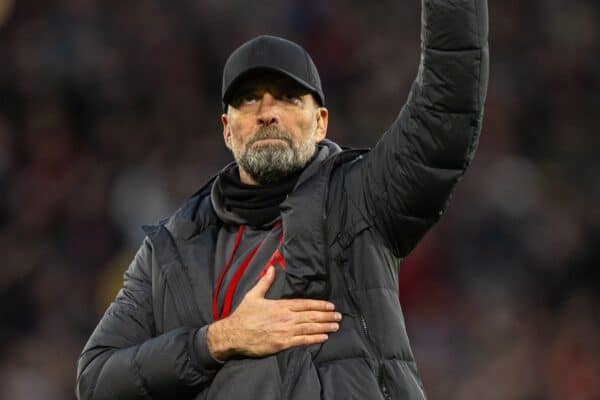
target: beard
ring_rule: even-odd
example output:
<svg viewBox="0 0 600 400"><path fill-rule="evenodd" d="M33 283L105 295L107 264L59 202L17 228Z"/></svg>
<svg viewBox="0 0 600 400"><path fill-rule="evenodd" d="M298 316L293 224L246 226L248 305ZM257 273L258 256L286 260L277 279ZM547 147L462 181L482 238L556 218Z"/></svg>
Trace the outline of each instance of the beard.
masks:
<svg viewBox="0 0 600 400"><path fill-rule="evenodd" d="M290 133L275 126L269 126L261 128L249 139L244 148L232 147L233 156L238 164L254 181L260 185L274 184L301 170L313 156L316 148L312 136L295 144ZM256 144L261 139L281 139L277 141Z"/></svg>

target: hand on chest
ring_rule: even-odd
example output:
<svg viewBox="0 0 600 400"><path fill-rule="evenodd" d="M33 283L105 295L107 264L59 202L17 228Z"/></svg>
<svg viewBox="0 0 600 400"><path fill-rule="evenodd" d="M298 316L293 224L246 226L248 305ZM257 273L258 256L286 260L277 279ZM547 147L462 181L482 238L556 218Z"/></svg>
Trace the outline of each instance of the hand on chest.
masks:
<svg viewBox="0 0 600 400"><path fill-rule="evenodd" d="M216 245L216 251L214 268L216 279L213 292L212 307L213 316L215 320L227 317L244 296L256 283L259 278L264 275L267 268L272 265L281 270L285 270L286 265L280 249L283 239L283 230L279 222L270 230L257 230L241 225L234 236L229 228L223 228L219 234ZM279 285L274 285L272 292Z"/></svg>

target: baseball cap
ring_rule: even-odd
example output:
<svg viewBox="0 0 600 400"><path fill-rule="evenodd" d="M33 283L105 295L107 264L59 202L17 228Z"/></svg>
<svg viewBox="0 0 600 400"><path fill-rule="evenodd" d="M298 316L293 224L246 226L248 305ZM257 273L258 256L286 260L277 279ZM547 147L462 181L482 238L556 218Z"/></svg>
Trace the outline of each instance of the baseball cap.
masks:
<svg viewBox="0 0 600 400"><path fill-rule="evenodd" d="M275 71L287 76L312 92L320 105L324 107L324 96L319 75L316 67L310 56L301 46L284 38L267 35L261 35L246 42L232 52L225 64L223 71L222 93L223 111L227 111L227 106L237 86L245 75L256 70L263 69Z"/></svg>

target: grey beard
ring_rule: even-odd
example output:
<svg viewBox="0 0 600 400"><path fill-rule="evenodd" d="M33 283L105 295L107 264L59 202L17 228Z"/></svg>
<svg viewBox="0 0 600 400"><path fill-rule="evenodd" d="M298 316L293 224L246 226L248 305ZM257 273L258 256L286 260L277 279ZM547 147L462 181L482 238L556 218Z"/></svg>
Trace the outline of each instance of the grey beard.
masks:
<svg viewBox="0 0 600 400"><path fill-rule="evenodd" d="M245 170L255 182L261 185L278 183L286 177L297 172L303 168L314 154L316 146L311 137L299 144L294 144L292 137L289 133L276 127L266 127L259 130L248 142L245 149L241 154L234 149L234 157L239 166ZM267 143L253 146L258 140L272 138L282 139L287 143Z"/></svg>

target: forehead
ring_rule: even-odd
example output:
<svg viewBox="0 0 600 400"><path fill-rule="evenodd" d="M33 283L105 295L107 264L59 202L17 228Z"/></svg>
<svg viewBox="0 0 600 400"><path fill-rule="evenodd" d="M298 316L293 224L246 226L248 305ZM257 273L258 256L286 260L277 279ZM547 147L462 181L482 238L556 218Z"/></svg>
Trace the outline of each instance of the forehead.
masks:
<svg viewBox="0 0 600 400"><path fill-rule="evenodd" d="M301 85L293 79L281 73L269 70L258 70L247 73L236 86L234 93L235 94L252 90L268 90L272 91L287 90L309 93L309 90Z"/></svg>

